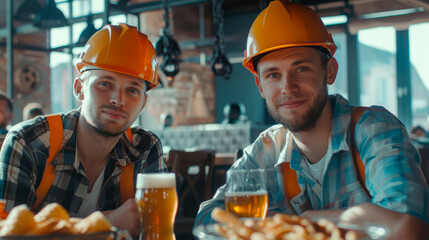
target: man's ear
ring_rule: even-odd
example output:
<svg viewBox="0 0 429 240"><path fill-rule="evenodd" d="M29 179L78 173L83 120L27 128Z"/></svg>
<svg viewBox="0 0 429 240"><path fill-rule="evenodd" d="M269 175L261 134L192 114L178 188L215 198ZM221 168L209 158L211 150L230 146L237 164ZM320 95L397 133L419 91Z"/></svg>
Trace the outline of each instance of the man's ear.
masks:
<svg viewBox="0 0 429 240"><path fill-rule="evenodd" d="M74 95L76 98L76 99L80 101L84 99L83 91L82 79L78 77L74 80L73 89Z"/></svg>
<svg viewBox="0 0 429 240"><path fill-rule="evenodd" d="M147 102L147 97L148 97L147 93L145 93L144 100L143 104L141 108L140 113L143 111Z"/></svg>
<svg viewBox="0 0 429 240"><path fill-rule="evenodd" d="M333 57L328 61L327 72L327 83L328 85L332 85L335 81L338 71L338 64L337 60Z"/></svg>
<svg viewBox="0 0 429 240"><path fill-rule="evenodd" d="M261 84L257 73L254 74L256 84L258 87L261 97L265 99L265 98L262 87L261 88Z"/></svg>

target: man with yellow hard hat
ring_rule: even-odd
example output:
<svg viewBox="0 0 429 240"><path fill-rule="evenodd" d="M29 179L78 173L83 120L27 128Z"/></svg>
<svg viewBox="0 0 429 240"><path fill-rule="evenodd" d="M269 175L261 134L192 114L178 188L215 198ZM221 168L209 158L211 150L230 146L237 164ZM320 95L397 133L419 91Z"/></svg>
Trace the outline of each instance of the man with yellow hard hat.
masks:
<svg viewBox="0 0 429 240"><path fill-rule="evenodd" d="M254 143L243 150L243 157L237 160L231 169L267 169L268 215L278 212L316 218L325 217L356 223L374 223L387 226L390 231L389 239L425 239L427 232L425 228L429 222L429 190L421 171L419 153L413 145L403 124L392 114L382 107L374 106L366 108L350 106L348 101L339 95L328 95L327 85L334 83L338 69L338 64L334 56L337 47L320 18L314 11L303 5L282 0L276 0L260 13L254 22L248 35L244 66L254 74L261 95L265 100L269 112L279 124L267 129L256 139ZM201 204L195 225L213 223L210 212L216 207L225 208L224 199L226 186L222 186L217 191L214 198Z"/></svg>
<svg viewBox="0 0 429 240"><path fill-rule="evenodd" d="M72 217L85 217L97 210L102 211L110 222L119 229L127 229L134 237L140 233L139 217L134 197L136 177L139 172L161 172L167 170L162 158L162 148L159 137L139 127L130 127L135 121L144 108L147 100L147 91L158 85L158 65L154 48L146 35L141 33L134 27L122 23L118 25L107 25L93 35L86 44L76 65L78 72L82 75L74 80L74 95L82 103L78 109L56 115L40 116L15 126L9 131L0 154L0 198L6 200L6 210L10 211L15 205L26 204L37 211L53 201L62 205Z"/></svg>

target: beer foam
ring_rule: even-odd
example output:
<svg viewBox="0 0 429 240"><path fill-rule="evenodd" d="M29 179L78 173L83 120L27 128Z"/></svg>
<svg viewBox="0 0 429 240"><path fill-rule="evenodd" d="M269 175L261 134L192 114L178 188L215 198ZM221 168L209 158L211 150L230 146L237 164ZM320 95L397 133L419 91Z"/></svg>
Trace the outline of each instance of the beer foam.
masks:
<svg viewBox="0 0 429 240"><path fill-rule="evenodd" d="M175 175L174 173L139 173L137 177L137 181L136 186L137 189L146 188L176 188Z"/></svg>

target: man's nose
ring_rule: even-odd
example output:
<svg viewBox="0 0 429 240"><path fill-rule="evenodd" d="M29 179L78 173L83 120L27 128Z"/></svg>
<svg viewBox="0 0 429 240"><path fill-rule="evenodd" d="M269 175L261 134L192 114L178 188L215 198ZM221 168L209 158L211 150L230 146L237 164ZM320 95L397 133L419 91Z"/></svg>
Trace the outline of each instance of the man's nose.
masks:
<svg viewBox="0 0 429 240"><path fill-rule="evenodd" d="M123 90L119 89L115 91L112 95L110 99L110 103L116 106L123 106L125 104L122 91Z"/></svg>
<svg viewBox="0 0 429 240"><path fill-rule="evenodd" d="M297 91L298 87L294 78L292 74L288 73L284 73L282 77L282 86L281 93L285 95L288 94L292 93L296 91Z"/></svg>

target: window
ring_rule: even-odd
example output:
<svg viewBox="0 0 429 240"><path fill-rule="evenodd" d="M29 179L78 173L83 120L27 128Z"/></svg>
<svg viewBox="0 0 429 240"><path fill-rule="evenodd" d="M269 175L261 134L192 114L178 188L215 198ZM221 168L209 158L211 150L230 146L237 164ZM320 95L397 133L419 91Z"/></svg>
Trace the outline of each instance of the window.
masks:
<svg viewBox="0 0 429 240"><path fill-rule="evenodd" d="M378 28L373 28L361 30L358 33L358 49L360 84L360 102L362 106L379 105L384 107L394 114L398 115L396 68L396 31L394 27L376 27Z"/></svg>
<svg viewBox="0 0 429 240"><path fill-rule="evenodd" d="M428 125L429 105L429 71L427 57L429 54L429 49L427 41L429 37L429 23L423 23L409 26L410 55L411 65L411 76L412 108L413 120L412 125L420 125L426 129Z"/></svg>
<svg viewBox="0 0 429 240"><path fill-rule="evenodd" d="M336 34L332 34L334 41L337 46L337 50L334 56L338 63L339 67L336 79L333 85L328 85L328 88L329 94L340 94L347 99L348 97L348 93L347 86L348 88L347 79L347 50L346 52L347 47L346 34L344 33L334 33Z"/></svg>

